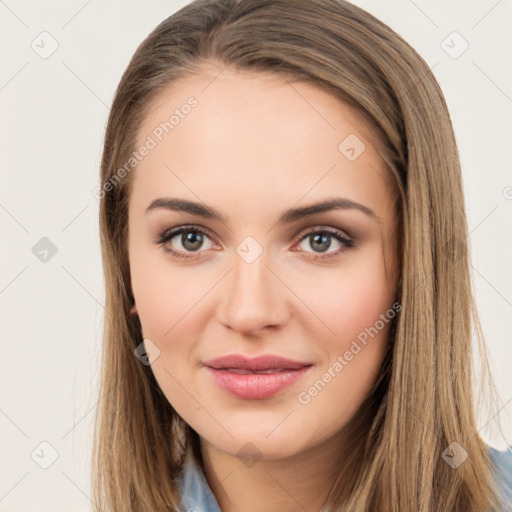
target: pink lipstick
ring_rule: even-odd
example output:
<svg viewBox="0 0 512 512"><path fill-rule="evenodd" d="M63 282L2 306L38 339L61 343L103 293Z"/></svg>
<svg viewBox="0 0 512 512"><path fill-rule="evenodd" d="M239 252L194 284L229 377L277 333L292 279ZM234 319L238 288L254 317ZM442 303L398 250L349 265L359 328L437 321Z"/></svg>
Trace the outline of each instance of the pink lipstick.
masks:
<svg viewBox="0 0 512 512"><path fill-rule="evenodd" d="M247 358L240 355L234 354L207 361L204 365L216 384L226 391L239 398L253 400L269 398L285 388L292 385L302 378L312 365L312 363L295 361L274 355L265 355L254 358Z"/></svg>

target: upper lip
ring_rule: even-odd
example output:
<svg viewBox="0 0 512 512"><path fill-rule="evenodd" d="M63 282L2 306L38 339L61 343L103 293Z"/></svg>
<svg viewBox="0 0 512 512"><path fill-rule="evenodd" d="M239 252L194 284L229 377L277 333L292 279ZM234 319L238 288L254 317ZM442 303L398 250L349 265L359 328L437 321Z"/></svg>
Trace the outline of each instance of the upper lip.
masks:
<svg viewBox="0 0 512 512"><path fill-rule="evenodd" d="M253 358L249 358L236 354L232 354L207 361L203 365L216 369L241 369L254 371L272 369L297 369L311 365L311 363L295 361L275 355L265 355Z"/></svg>

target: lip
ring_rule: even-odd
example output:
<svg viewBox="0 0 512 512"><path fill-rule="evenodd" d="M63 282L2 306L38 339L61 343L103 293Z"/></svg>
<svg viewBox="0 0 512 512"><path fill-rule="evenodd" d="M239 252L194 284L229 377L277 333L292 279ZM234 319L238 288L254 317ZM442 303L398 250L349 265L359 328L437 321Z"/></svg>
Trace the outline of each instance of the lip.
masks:
<svg viewBox="0 0 512 512"><path fill-rule="evenodd" d="M221 357L205 362L204 365L215 369L237 369L253 371L275 369L287 369L294 370L311 365L311 363L305 362L301 362L285 358L275 355L264 355L253 358L248 358L238 354L233 354Z"/></svg>
<svg viewBox="0 0 512 512"><path fill-rule="evenodd" d="M274 355L267 355L251 358L233 354L205 362L204 365L216 384L226 391L239 398L254 400L269 398L300 380L311 368L312 363L296 361ZM265 371L268 373L252 373Z"/></svg>

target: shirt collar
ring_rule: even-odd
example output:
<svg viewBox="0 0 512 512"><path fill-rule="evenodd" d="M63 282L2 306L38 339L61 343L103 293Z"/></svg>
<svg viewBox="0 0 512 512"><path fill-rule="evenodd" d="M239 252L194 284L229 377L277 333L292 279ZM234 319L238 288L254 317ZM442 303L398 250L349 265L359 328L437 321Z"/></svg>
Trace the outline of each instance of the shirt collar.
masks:
<svg viewBox="0 0 512 512"><path fill-rule="evenodd" d="M503 509L499 508L499 512L512 509L507 507L512 506L512 446L508 446L505 451L501 451L489 446L488 449L490 457L495 467L495 473L499 490L502 494L503 504Z"/></svg>
<svg viewBox="0 0 512 512"><path fill-rule="evenodd" d="M221 512L219 505L207 482L203 471L189 446L186 451L185 457L181 473L178 480L178 484L181 500L182 512Z"/></svg>
<svg viewBox="0 0 512 512"><path fill-rule="evenodd" d="M195 457L190 446L187 448L183 465L178 481L178 485L181 497L182 512L221 512L219 505L207 482L203 471ZM512 445L505 453L488 446L490 456L496 467L496 473L498 477L500 490L503 494L504 499L512 499Z"/></svg>

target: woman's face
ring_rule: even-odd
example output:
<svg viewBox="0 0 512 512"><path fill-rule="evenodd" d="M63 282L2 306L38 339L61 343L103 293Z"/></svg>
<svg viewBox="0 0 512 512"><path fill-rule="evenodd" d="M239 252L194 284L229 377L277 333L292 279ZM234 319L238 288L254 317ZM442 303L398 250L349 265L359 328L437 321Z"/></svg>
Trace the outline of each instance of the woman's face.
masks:
<svg viewBox="0 0 512 512"><path fill-rule="evenodd" d="M159 385L176 411L208 444L235 456L248 447L265 457L278 458L296 454L332 439L352 418L373 386L383 359L391 320L396 315L397 257L395 238L395 206L390 176L361 120L346 106L327 93L305 83L289 83L275 76L230 71L183 78L161 94L138 131L138 164L134 172L129 209L129 254L132 290L152 368ZM221 361L212 361L227 356L241 356ZM330 207L314 206L332 202Z"/></svg>

